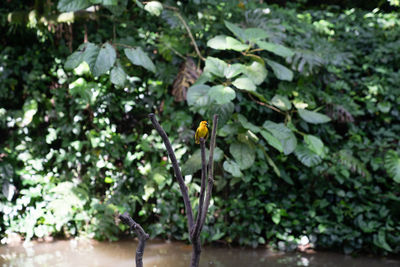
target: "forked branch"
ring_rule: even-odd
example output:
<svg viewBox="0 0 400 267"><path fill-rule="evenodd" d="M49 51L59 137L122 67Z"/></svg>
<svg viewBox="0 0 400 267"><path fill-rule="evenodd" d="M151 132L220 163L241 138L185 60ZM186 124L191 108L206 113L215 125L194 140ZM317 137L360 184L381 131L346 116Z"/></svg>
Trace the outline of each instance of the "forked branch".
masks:
<svg viewBox="0 0 400 267"><path fill-rule="evenodd" d="M168 155L172 163L175 175L179 185L182 195L184 202L188 223L189 237L194 224L193 219L193 215L190 200L188 195L188 191L186 186L178 163L170 142L167 135L157 120L154 113L150 113L149 116L152 123L158 133L161 137L164 143L167 150Z"/></svg>
<svg viewBox="0 0 400 267"><path fill-rule="evenodd" d="M119 215L119 218L122 222L130 227L130 229L134 229L138 237L139 241L138 248L137 246L135 261L136 259L136 267L143 267L143 262L142 262L146 240L150 237L149 236L143 229L143 228L132 219L127 212L123 213L125 214Z"/></svg>

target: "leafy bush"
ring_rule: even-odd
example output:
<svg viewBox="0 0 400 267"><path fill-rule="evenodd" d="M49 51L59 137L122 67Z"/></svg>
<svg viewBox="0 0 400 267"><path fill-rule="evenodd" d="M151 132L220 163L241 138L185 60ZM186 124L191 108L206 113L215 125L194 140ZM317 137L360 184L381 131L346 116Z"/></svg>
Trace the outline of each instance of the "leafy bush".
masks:
<svg viewBox="0 0 400 267"><path fill-rule="evenodd" d="M293 249L306 240L318 246L347 252L399 253L399 229L400 201L398 184L400 180L399 119L400 93L398 63L399 17L397 13L369 12L355 9L341 10L331 7L321 10L295 10L301 5L286 9L249 2L243 6L233 2L192 1L177 8L151 1L145 5L128 1L60 1L53 7L49 7L24 19L23 12L10 14L13 29L1 41L0 121L2 140L0 165L3 193L1 197L1 231L4 236L12 232L20 233L27 239L49 235L85 235L99 239L116 240L119 233L113 221L113 213L128 211L154 236L187 240L183 203L162 143L147 119L147 114L156 111L171 138L192 196L199 192L200 153L193 141L194 130L201 118L210 120L212 113L219 113L221 118L216 153L216 187L203 238L207 243L217 240L254 247L267 243L280 249ZM64 14L51 21L48 12L76 11L97 3L96 13L82 12L84 24L68 20ZM25 34L33 42L30 49L18 37ZM193 50L187 26L199 47L199 53ZM22 6L15 5L1 11L4 15ZM86 20L95 15L108 23ZM29 29L17 24L28 23Z"/></svg>

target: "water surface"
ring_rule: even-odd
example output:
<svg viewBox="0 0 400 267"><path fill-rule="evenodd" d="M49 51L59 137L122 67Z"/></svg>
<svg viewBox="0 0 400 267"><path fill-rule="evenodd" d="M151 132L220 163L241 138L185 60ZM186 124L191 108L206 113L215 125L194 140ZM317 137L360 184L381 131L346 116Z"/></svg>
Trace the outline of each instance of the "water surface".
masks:
<svg viewBox="0 0 400 267"><path fill-rule="evenodd" d="M16 246L12 247L4 246L0 247L0 266L30 267L36 266L45 267L49 266L70 267L116 267L135 266L134 258L137 242L133 241L122 241L111 243L106 242L84 241L70 240L72 241L57 241L49 243L34 243L30 246ZM284 266L341 267L400 267L400 260L369 257L365 256L356 258L340 254L327 252L318 252L314 254L272 252L266 249L244 249L236 248L204 247L202 253L200 266L231 267L280 267ZM186 244L177 242L152 241L147 242L144 257L144 267L188 267L191 255L191 246Z"/></svg>

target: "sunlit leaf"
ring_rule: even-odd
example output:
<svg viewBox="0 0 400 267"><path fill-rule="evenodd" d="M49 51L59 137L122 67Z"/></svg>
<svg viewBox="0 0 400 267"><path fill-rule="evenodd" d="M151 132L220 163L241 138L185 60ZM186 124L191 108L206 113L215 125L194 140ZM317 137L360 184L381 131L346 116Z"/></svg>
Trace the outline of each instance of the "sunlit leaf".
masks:
<svg viewBox="0 0 400 267"><path fill-rule="evenodd" d="M278 94L274 96L271 101L272 104L282 110L286 111L291 109L292 107L291 103L287 97L287 96L278 95Z"/></svg>
<svg viewBox="0 0 400 267"><path fill-rule="evenodd" d="M145 4L144 9L149 12L149 13L153 15L158 16L160 15L163 9L163 7L161 3L157 1L150 1Z"/></svg>
<svg viewBox="0 0 400 267"><path fill-rule="evenodd" d="M204 72L209 72L219 77L224 77L225 69L229 66L225 62L217 58L213 57L207 57L206 60L205 65Z"/></svg>
<svg viewBox="0 0 400 267"><path fill-rule="evenodd" d="M34 115L36 114L38 109L38 105L37 101L33 99L28 99L30 100L26 100L23 106L23 114L22 121L21 121L16 124L20 127L24 127L30 124L32 120Z"/></svg>
<svg viewBox="0 0 400 267"><path fill-rule="evenodd" d="M220 85L216 85L216 86L211 87L208 94L212 100L213 99L217 104L221 104L220 105L228 103L234 99L235 99L236 95L235 91L231 88L227 86Z"/></svg>
<svg viewBox="0 0 400 267"><path fill-rule="evenodd" d="M255 158L255 153L254 148L250 147L248 144L240 142L235 142L230 145L229 150L231 154L237 163L238 163L241 170L247 169L253 165Z"/></svg>
<svg viewBox="0 0 400 267"><path fill-rule="evenodd" d="M187 95L187 102L189 106L205 106L209 104L210 103L210 99L209 95L210 87L206 85L202 84L198 85L194 85L190 87L189 87Z"/></svg>
<svg viewBox="0 0 400 267"><path fill-rule="evenodd" d="M249 46L245 44L244 44L237 40L231 37L223 35L219 35L207 41L207 46L208 46L214 49L223 50L227 50L242 51L246 50Z"/></svg>
<svg viewBox="0 0 400 267"><path fill-rule="evenodd" d="M235 161L231 160L226 160L225 162L224 160L223 166L224 170L228 172L233 176L235 177L239 177L243 176L243 173L241 171L239 166Z"/></svg>
<svg viewBox="0 0 400 267"><path fill-rule="evenodd" d="M249 78L245 77L239 77L241 78L237 78L234 82L233 80L232 84L239 89L250 91L254 91L256 90L256 86L255 85Z"/></svg>
<svg viewBox="0 0 400 267"><path fill-rule="evenodd" d="M228 79L230 79L244 72L245 70L245 66L241 64L235 63L237 64L228 65L226 69L225 67L224 74L224 76Z"/></svg>
<svg viewBox="0 0 400 267"><path fill-rule="evenodd" d="M255 85L259 85L260 84L264 81L266 77L268 72L264 65L256 61L252 61L254 62L249 66L246 66L244 73Z"/></svg>

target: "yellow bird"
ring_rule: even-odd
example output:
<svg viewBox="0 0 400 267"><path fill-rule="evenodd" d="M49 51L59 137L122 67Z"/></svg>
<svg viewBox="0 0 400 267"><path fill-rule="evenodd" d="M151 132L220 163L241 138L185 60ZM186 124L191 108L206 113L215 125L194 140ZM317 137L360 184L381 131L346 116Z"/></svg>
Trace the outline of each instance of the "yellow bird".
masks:
<svg viewBox="0 0 400 267"><path fill-rule="evenodd" d="M195 142L196 144L200 144L200 138L202 138L207 139L209 132L207 127L208 125L207 121L201 121L198 128L197 129L195 135Z"/></svg>

